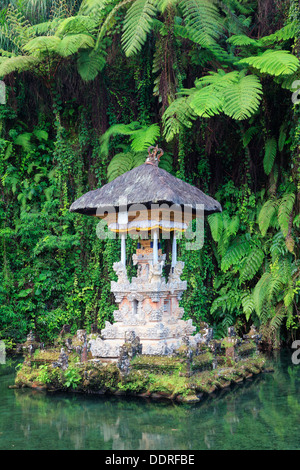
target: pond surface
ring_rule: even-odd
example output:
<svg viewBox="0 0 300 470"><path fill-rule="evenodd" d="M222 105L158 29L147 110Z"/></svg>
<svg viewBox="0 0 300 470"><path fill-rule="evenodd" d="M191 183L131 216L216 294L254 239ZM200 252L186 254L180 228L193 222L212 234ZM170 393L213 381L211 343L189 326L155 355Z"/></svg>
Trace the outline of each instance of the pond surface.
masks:
<svg viewBox="0 0 300 470"><path fill-rule="evenodd" d="M16 363L10 360L4 365L0 365L0 450L184 450L281 450L300 449L300 365L293 365L291 361L292 352L288 351L272 359L275 369L274 373L266 374L237 388L230 392L196 405L171 404L167 402L149 402L142 399L130 399L73 394L50 394L26 389L18 390L8 388L14 381Z"/></svg>

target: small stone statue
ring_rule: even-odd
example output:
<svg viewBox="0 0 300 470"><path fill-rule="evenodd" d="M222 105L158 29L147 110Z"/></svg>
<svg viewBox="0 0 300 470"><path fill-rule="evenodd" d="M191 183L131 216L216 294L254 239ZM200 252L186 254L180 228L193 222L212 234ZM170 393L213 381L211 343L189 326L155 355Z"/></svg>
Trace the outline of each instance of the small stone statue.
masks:
<svg viewBox="0 0 300 470"><path fill-rule="evenodd" d="M148 279L150 283L160 282L161 281L162 271L164 265L164 261L162 261L154 265L150 264L149 267L149 277Z"/></svg>
<svg viewBox="0 0 300 470"><path fill-rule="evenodd" d="M170 283L177 282L181 281L180 277L183 271L184 267L184 262L180 261L178 261L173 269L171 267L171 270L169 275L169 279L168 279Z"/></svg>
<svg viewBox="0 0 300 470"><path fill-rule="evenodd" d="M122 262L116 262L113 264L113 268L116 273L118 277L118 283L127 283L128 281L126 268Z"/></svg>

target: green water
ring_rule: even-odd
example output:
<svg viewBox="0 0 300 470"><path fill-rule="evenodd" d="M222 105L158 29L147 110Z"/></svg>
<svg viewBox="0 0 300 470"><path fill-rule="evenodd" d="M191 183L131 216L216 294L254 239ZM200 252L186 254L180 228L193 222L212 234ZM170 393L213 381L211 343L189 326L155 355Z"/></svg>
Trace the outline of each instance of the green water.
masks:
<svg viewBox="0 0 300 470"><path fill-rule="evenodd" d="M275 373L267 374L232 391L197 405L176 405L168 403L150 402L139 399L130 400L74 394L50 394L29 390L17 390L8 388L14 381L15 363L9 362L5 365L0 365L0 450L27 450L146 450L196 450L200 449L221 450L279 450L300 449L300 365L292 365L290 351L273 358Z"/></svg>

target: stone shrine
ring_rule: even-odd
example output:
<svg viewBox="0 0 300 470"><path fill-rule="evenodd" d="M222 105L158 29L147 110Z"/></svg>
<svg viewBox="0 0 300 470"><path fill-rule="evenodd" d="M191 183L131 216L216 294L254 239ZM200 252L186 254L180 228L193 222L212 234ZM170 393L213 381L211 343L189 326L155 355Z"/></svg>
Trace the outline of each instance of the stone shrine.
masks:
<svg viewBox="0 0 300 470"><path fill-rule="evenodd" d="M119 280L111 282L111 290L119 307L114 312L114 323L106 322L101 334L90 335L88 347L92 357L107 361L118 361L124 343L135 341L140 344L143 355L170 355L184 343L195 345L201 340L200 335L193 336L195 329L191 320L182 320L184 310L179 303L188 283L180 279L185 264L181 261L177 261L177 234L186 232L190 222L194 219L200 220L204 215L222 211L221 204L197 188L175 177L160 167L159 164L163 151L156 146L148 148L148 156L145 163L127 172L100 188L85 194L72 204L69 211L105 219L108 230L118 234L121 241L121 254L119 262L114 263L113 268ZM129 234L140 239L136 252L133 256L133 262L137 267L137 275L130 280L127 275L126 260L126 239ZM166 255L162 253L159 240L167 235L172 241L172 264L169 274L165 272Z"/></svg>
<svg viewBox="0 0 300 470"><path fill-rule="evenodd" d="M179 279L184 267L183 261L179 261L171 269L166 281L163 275L163 271L166 255L162 253L161 249L158 250L158 262L153 264L153 248L151 248L149 240L142 240L141 246L133 256L133 262L137 267L137 277L133 277L130 283L128 279L126 268L122 262L115 263L113 267L118 277L118 282L111 282L111 289L119 306L118 310L114 311L114 324L107 322L99 337L90 340L91 353L95 357L118 359L120 348L129 335L138 337L142 345L142 353L148 355L166 355L171 354L181 346L183 337L189 337L190 344L197 342L197 337L192 336L195 330L191 320L186 321L182 320L184 309L178 305L184 292L187 288L187 282Z"/></svg>

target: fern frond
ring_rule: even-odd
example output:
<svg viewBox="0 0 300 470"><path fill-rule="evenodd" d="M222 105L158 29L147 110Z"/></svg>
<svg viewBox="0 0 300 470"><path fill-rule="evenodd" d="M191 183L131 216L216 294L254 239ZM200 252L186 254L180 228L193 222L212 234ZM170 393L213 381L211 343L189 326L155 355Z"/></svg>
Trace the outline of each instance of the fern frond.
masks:
<svg viewBox="0 0 300 470"><path fill-rule="evenodd" d="M271 35L261 38L260 41L263 45L267 46L275 43L278 42L289 40L298 37L299 32L298 30L299 28L297 20L289 23L285 26Z"/></svg>
<svg viewBox="0 0 300 470"><path fill-rule="evenodd" d="M79 14L83 14L90 15L103 10L110 4L114 4L114 0L83 0L83 1L80 6Z"/></svg>
<svg viewBox="0 0 300 470"><path fill-rule="evenodd" d="M39 61L36 57L30 56L19 56L15 57L7 58L0 62L0 77L4 77L9 74L13 72L21 72L25 71L30 70L36 66Z"/></svg>
<svg viewBox="0 0 300 470"><path fill-rule="evenodd" d="M53 53L57 53L57 50L61 42L61 39L55 36L42 36L34 38L30 41L24 46L24 50L30 54L35 57L39 57L46 54Z"/></svg>
<svg viewBox="0 0 300 470"><path fill-rule="evenodd" d="M263 162L264 170L266 174L266 175L270 175L271 171L272 171L277 153L277 143L276 139L273 137L267 140L265 146L265 154Z"/></svg>
<svg viewBox="0 0 300 470"><path fill-rule="evenodd" d="M262 55L245 58L240 60L238 64L245 64L253 67L258 70L262 73L268 74L274 76L284 76L292 74L296 72L300 68L300 63L297 57L292 54L288 51L280 50L267 50Z"/></svg>
<svg viewBox="0 0 300 470"><path fill-rule="evenodd" d="M275 199L271 198L265 202L260 211L258 217L258 222L260 230L262 235L265 236L270 226L273 226L277 219L276 218L278 207L278 201Z"/></svg>
<svg viewBox="0 0 300 470"><path fill-rule="evenodd" d="M253 301L255 310L259 318L260 317L261 317L263 312L263 308L267 302L267 299L269 295L269 288L272 277L272 274L269 272L265 272L257 283L253 291Z"/></svg>
<svg viewBox="0 0 300 470"><path fill-rule="evenodd" d="M280 200L278 210L278 220L280 228L282 232L285 237L288 235L290 218L292 213L296 198L294 193L288 193L283 196Z"/></svg>
<svg viewBox="0 0 300 470"><path fill-rule="evenodd" d="M56 51L59 55L63 57L67 57L76 53L80 50L85 49L92 49L95 44L93 37L87 34L81 34L74 34L68 35L63 37L57 47Z"/></svg>
<svg viewBox="0 0 300 470"><path fill-rule="evenodd" d="M69 17L60 22L56 30L55 35L62 37L69 34L79 34L83 33L84 34L88 33L90 34L94 33L97 25L97 23L92 17L88 16L77 15L75 16Z"/></svg>
<svg viewBox="0 0 300 470"><path fill-rule="evenodd" d="M221 238L224 226L223 224L223 220L222 213L216 213L209 215L207 219L209 224L212 236L215 242L219 242Z"/></svg>
<svg viewBox="0 0 300 470"><path fill-rule="evenodd" d="M257 247L254 247L250 252L246 258L243 265L241 270L240 271L240 283L245 283L243 282L248 281L252 280L259 270L263 262L265 256L263 250Z"/></svg>
<svg viewBox="0 0 300 470"><path fill-rule="evenodd" d="M77 70L81 77L85 81L91 81L95 79L99 72L103 69L106 64L106 55L105 51L97 51L94 50L90 51L80 51L77 61Z"/></svg>
<svg viewBox="0 0 300 470"><path fill-rule="evenodd" d="M163 134L167 142L172 141L175 136L179 134L184 127L188 128L192 127L193 122L197 117L188 103L187 98L182 97L173 101L165 111L162 117L163 127Z"/></svg>
<svg viewBox="0 0 300 470"><path fill-rule="evenodd" d="M243 146L246 147L248 146L254 136L259 133L259 129L260 130L258 126L252 126L246 131L245 132L243 136Z"/></svg>
<svg viewBox="0 0 300 470"><path fill-rule="evenodd" d="M145 150L150 146L155 144L160 135L160 129L157 124L153 124L148 127L144 127L141 129L133 131L130 137L131 139L131 147L133 151L137 152Z"/></svg>
<svg viewBox="0 0 300 470"><path fill-rule="evenodd" d="M279 151L282 152L286 142L287 132L287 127L285 123L280 127L279 133L278 146Z"/></svg>
<svg viewBox="0 0 300 470"><path fill-rule="evenodd" d="M249 75L241 78L238 83L233 83L231 86L224 89L224 102L223 109L224 113L236 120L243 120L248 118L256 112L259 107L263 92L261 82L260 84L259 78L254 75Z"/></svg>
<svg viewBox="0 0 300 470"><path fill-rule="evenodd" d="M151 29L153 18L157 14L156 1L154 0L135 0L135 1L128 11L125 18L124 23L122 39L122 43L126 56L128 57L141 50L142 47L146 40L147 36Z"/></svg>
<svg viewBox="0 0 300 470"><path fill-rule="evenodd" d="M111 161L108 166L107 171L108 183L114 179L124 173L144 163L145 163L145 152L126 152L124 153L119 153L115 155Z"/></svg>
<svg viewBox="0 0 300 470"><path fill-rule="evenodd" d="M221 268L223 272L226 272L230 267L235 265L239 265L244 258L248 256L251 248L250 242L246 237L242 236L235 239L232 243L223 257L221 263Z"/></svg>
<svg viewBox="0 0 300 470"><path fill-rule="evenodd" d="M181 0L179 3L182 10L186 26L190 27L194 32L194 41L204 47L208 47L216 43L214 42L219 36L222 30L222 22L219 11L216 4L213 0Z"/></svg>
<svg viewBox="0 0 300 470"><path fill-rule="evenodd" d="M232 35L227 41L228 43L238 47L243 46L253 46L257 47L261 44L260 41L251 38L245 35Z"/></svg>
<svg viewBox="0 0 300 470"><path fill-rule="evenodd" d="M246 319L248 322L254 310L254 302L252 293L247 293L242 296L242 303L243 311L246 317Z"/></svg>

